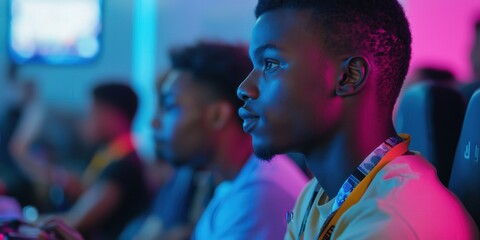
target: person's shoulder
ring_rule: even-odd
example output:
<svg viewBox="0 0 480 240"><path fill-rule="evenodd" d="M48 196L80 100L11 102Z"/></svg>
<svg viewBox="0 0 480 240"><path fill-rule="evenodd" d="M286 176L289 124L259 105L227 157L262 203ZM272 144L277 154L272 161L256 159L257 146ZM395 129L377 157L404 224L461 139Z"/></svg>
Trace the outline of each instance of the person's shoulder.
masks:
<svg viewBox="0 0 480 240"><path fill-rule="evenodd" d="M388 196L396 196L396 198L402 196L409 197L418 195L423 196L421 199L416 199L417 203L421 200L424 200L434 198L441 199L450 198L453 196L439 180L436 174L436 170L434 166L420 154L414 152L414 153L401 156L396 158L384 166L373 179L365 194L368 197L370 193L375 195L371 197Z"/></svg>
<svg viewBox="0 0 480 240"><path fill-rule="evenodd" d="M262 181L255 184L244 185L241 189L236 188L231 191L222 198L214 198L209 204L200 221L201 229L205 229L205 226L210 225L209 232L209 239L281 239L285 233L286 228L285 215L289 210L290 212L295 203L296 196L289 195L281 186L272 183L268 181Z"/></svg>
<svg viewBox="0 0 480 240"><path fill-rule="evenodd" d="M113 160L106 168L107 169L123 169L133 171L141 171L143 165L142 161L136 152L133 152Z"/></svg>
<svg viewBox="0 0 480 240"><path fill-rule="evenodd" d="M302 213L305 212L312 197L313 196L318 184L318 182L315 177L314 179L313 177L304 187L296 201L295 207L294 208L294 212ZM320 189L321 193L322 192L324 190Z"/></svg>
<svg viewBox="0 0 480 240"><path fill-rule="evenodd" d="M318 182L316 178L311 178L313 179L310 179L303 189L301 194L302 196L308 194L313 194L314 191L318 184Z"/></svg>
<svg viewBox="0 0 480 240"><path fill-rule="evenodd" d="M99 179L100 182L107 181L111 181L121 183L121 185L133 183L138 185L140 180L144 185L144 179L143 175L144 171L142 162L135 151L131 153L113 161L109 164L101 171Z"/></svg>
<svg viewBox="0 0 480 240"><path fill-rule="evenodd" d="M476 229L473 221L462 206L462 205L450 198L429 198L427 193L423 195L417 192L409 192L409 194L401 193L384 196L379 195L375 198L371 197L363 198L344 213L339 220L334 234L333 238L338 238L341 236L346 239L458 239L475 239L476 233Z"/></svg>
<svg viewBox="0 0 480 240"><path fill-rule="evenodd" d="M378 173L372 182L377 182L381 180L387 180L391 179L402 180L399 182L405 184L410 182L404 180L413 179L428 179L436 185L441 184L436 176L436 170L434 166L419 153L413 151L412 153L405 155L400 156L394 159L383 167Z"/></svg>
<svg viewBox="0 0 480 240"><path fill-rule="evenodd" d="M271 161L266 161L256 158L250 159L256 162L256 167L248 175L243 184L245 186L255 186L254 188L264 191L282 191L287 195L291 195L296 198L304 187L308 180L304 173L299 168L291 159L284 155L277 155Z"/></svg>
<svg viewBox="0 0 480 240"><path fill-rule="evenodd" d="M270 162L258 162L256 168L246 174L241 181L235 181L231 187L230 193L224 199L223 204L230 205L244 204L245 201L249 202L252 198L257 200L248 205L249 208L255 208L269 202L272 203L278 202L279 204L288 203L292 208L294 204L307 182L306 177L295 172L292 173L286 168L291 167L288 163L274 163L273 161L291 161L288 159L274 159ZM257 159L251 159L255 161L261 161Z"/></svg>
<svg viewBox="0 0 480 240"><path fill-rule="evenodd" d="M394 226L397 224L405 226L419 236L438 236L435 229L442 229L440 232L447 235L455 233L461 234L462 230L468 232L471 225L471 219L459 200L439 181L434 167L424 158L419 153L411 155L407 155L399 157L393 160L382 169L373 180L360 201L349 210L346 218L352 218L347 222L354 221L351 219L365 219L384 223L390 226ZM452 222L463 223L456 229L449 228L444 229Z"/></svg>

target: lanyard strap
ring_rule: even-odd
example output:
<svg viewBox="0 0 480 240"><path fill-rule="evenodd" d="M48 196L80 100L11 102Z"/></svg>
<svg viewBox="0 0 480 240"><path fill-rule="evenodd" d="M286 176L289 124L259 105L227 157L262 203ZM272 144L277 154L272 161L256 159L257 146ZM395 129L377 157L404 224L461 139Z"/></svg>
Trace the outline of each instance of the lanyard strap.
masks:
<svg viewBox="0 0 480 240"><path fill-rule="evenodd" d="M364 194L369 186L373 179L377 174L383 167L394 159L404 154L408 151L408 147L410 142L410 136L406 135L401 135L404 141L395 146L385 154L383 158L380 161L365 177L353 190L343 203L337 210L330 214L323 226L320 235L317 239L324 240L329 240L339 219L343 214L346 211L352 206L357 203Z"/></svg>
<svg viewBox="0 0 480 240"><path fill-rule="evenodd" d="M342 205L353 190L373 169L388 152L393 148L400 143L405 140L399 136L395 136L390 138L385 141L379 146L368 156L362 162L353 172L347 179L342 186L337 194L337 196L331 209L330 214L338 210L341 205Z"/></svg>

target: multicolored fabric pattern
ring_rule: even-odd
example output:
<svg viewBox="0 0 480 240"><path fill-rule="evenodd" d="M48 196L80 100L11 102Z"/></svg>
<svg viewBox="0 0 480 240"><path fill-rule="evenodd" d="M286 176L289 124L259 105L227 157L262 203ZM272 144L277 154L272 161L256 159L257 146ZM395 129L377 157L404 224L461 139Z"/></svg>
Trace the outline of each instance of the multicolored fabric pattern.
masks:
<svg viewBox="0 0 480 240"><path fill-rule="evenodd" d="M103 170L111 163L116 160L119 160L131 153L135 151L135 147L133 139L133 136L130 132L121 136L114 140L105 148L97 152L86 169L82 179L83 183L88 186L92 184Z"/></svg>

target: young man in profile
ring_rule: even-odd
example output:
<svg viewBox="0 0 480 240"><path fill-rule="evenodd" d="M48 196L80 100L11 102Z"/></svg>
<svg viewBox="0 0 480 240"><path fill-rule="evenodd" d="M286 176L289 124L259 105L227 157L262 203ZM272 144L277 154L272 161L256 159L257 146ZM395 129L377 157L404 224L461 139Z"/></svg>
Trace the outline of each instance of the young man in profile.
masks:
<svg viewBox="0 0 480 240"><path fill-rule="evenodd" d="M304 190L289 217L290 221L285 239L471 239L478 237L478 231L460 201L440 183L431 164L419 155L408 151L409 136L397 134L392 123L392 110L408 69L411 55L411 36L408 23L402 8L396 0L260 0L256 9L257 20L252 35L250 53L255 68L238 89L238 96L246 103L239 113L244 120L243 126L245 131L251 134L256 155L267 160L275 154L296 151L304 154L308 165L315 177Z"/></svg>

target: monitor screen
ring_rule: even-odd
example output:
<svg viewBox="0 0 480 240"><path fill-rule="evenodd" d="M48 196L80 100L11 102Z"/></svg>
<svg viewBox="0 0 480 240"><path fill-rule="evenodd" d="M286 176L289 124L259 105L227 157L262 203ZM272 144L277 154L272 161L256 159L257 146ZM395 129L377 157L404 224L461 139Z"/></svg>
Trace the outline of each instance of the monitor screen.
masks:
<svg viewBox="0 0 480 240"><path fill-rule="evenodd" d="M98 55L100 48L100 34L102 29L101 18L101 0L10 0L9 43L10 56L18 63L25 63L36 62L52 64L74 64L87 62L92 60Z"/></svg>

